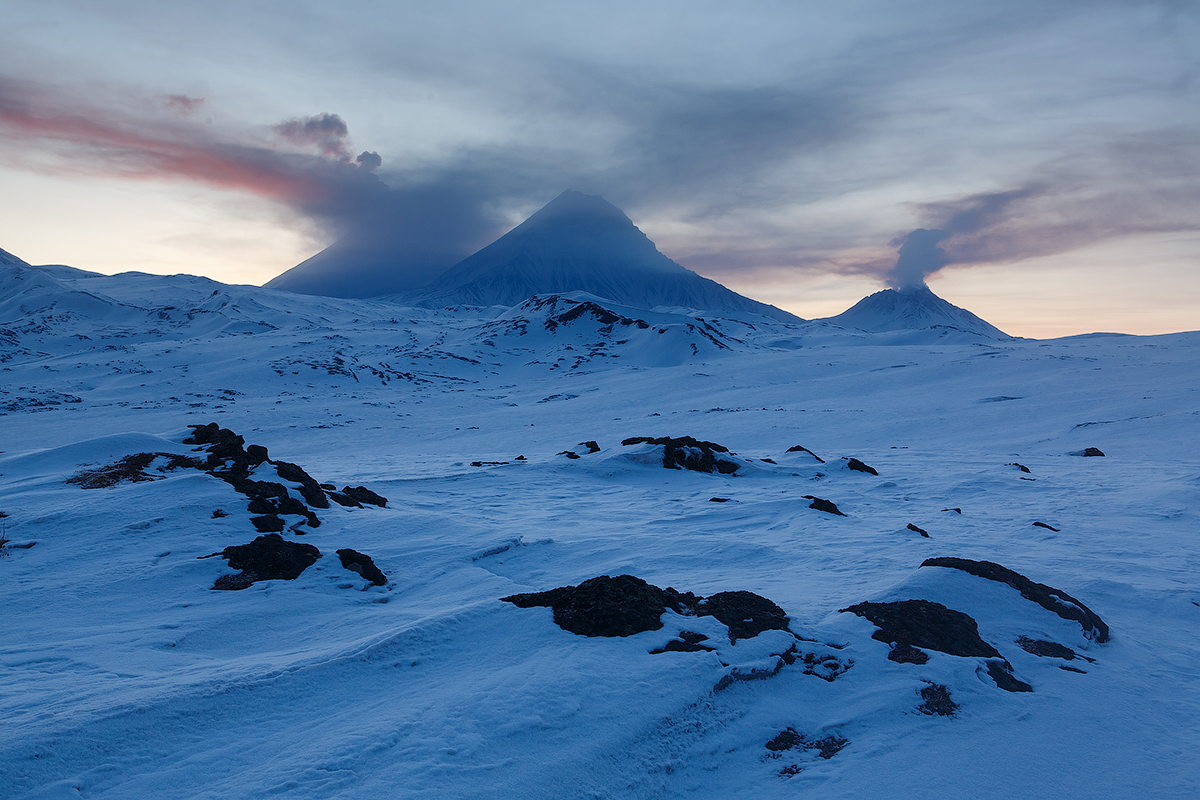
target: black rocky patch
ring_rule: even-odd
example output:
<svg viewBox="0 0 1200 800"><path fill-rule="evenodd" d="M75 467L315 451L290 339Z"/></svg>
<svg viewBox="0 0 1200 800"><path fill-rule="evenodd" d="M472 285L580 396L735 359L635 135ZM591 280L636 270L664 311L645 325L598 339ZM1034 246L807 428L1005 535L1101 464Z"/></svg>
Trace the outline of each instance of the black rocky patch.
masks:
<svg viewBox="0 0 1200 800"><path fill-rule="evenodd" d="M760 460L763 462L768 463L773 465L777 465L777 461L776 463L773 459L767 458L761 458Z"/></svg>
<svg viewBox="0 0 1200 800"><path fill-rule="evenodd" d="M1012 667L1006 660L988 660L986 664L988 673L999 688L1011 692L1033 692L1032 686L1016 678L1012 673Z"/></svg>
<svg viewBox="0 0 1200 800"><path fill-rule="evenodd" d="M1045 523L1038 521L1032 522L1033 526L1034 526L1050 530L1054 532L1058 532L1061 530Z"/></svg>
<svg viewBox="0 0 1200 800"><path fill-rule="evenodd" d="M216 519L221 518L227 517L229 515L221 509L217 509L212 512L212 518Z"/></svg>
<svg viewBox="0 0 1200 800"><path fill-rule="evenodd" d="M1015 642L1027 652L1040 657L1047 657L1058 658L1070 661L1078 657L1090 661L1094 660L1076 653L1073 649L1057 643L1043 640L1033 640L1021 635Z"/></svg>
<svg viewBox="0 0 1200 800"><path fill-rule="evenodd" d="M820 655L814 652L806 652L802 658L804 665L804 674L818 677L831 683L840 675L852 667L854 662L850 660L843 662L834 655L830 654ZM795 657L793 650L791 654L785 653L780 656L788 664L794 663Z"/></svg>
<svg viewBox="0 0 1200 800"><path fill-rule="evenodd" d="M729 450L722 445L685 436L676 438L666 437L632 437L622 441L623 446L646 443L663 446L663 467L670 469L684 469L707 473L734 474L740 466L735 462L720 458L718 454L728 454Z"/></svg>
<svg viewBox="0 0 1200 800"><path fill-rule="evenodd" d="M856 458L849 458L847 464L847 468L851 470L858 471L878 476L877 470Z"/></svg>
<svg viewBox="0 0 1200 800"><path fill-rule="evenodd" d="M1015 466L1023 473L1031 474L1031 470L1024 465L1015 462L1007 465L1008 466Z"/></svg>
<svg viewBox="0 0 1200 800"><path fill-rule="evenodd" d="M343 495L361 504L368 504L380 507L386 507L388 499L363 486L353 487L345 486L342 491Z"/></svg>
<svg viewBox="0 0 1200 800"><path fill-rule="evenodd" d="M809 495L805 495L803 499L808 499L812 501L809 508L840 516L846 516L837 506L836 504L831 501Z"/></svg>
<svg viewBox="0 0 1200 800"><path fill-rule="evenodd" d="M826 462L809 449L799 445L797 445L788 449L786 452L790 453L797 452L805 452L812 456L820 463L824 463Z"/></svg>
<svg viewBox="0 0 1200 800"><path fill-rule="evenodd" d="M975 561L954 557L928 558L920 567L934 566L959 569L979 577L1007 584L1020 592L1022 596L1065 619L1076 621L1083 627L1084 634L1100 643L1106 642L1109 637L1109 629L1102 619L1079 601L1065 592L1043 584L1036 583L1014 571L993 562L985 561Z"/></svg>
<svg viewBox="0 0 1200 800"><path fill-rule="evenodd" d="M729 502L731 498L719 497L714 497L709 498L709 502L722 503Z"/></svg>
<svg viewBox="0 0 1200 800"><path fill-rule="evenodd" d="M905 642L898 642L891 650L888 655L888 659L894 662L903 663L924 664L928 662L928 654L921 650Z"/></svg>
<svg viewBox="0 0 1200 800"><path fill-rule="evenodd" d="M261 516L252 517L250 521L258 532L263 533L282 532L285 527L284 521L278 516L274 514L269 514Z"/></svg>
<svg viewBox="0 0 1200 800"><path fill-rule="evenodd" d="M713 616L728 627L730 642L735 644L738 639L752 638L766 630L788 630L789 618L780 607L768 599L747 591L719 592L702 600L694 608L694 613L700 616Z"/></svg>
<svg viewBox="0 0 1200 800"><path fill-rule="evenodd" d="M163 479L163 473L182 468L200 468L204 463L192 457L165 453L137 453L123 458L112 464L79 472L65 481L70 484L78 485L85 489L108 488L123 482L146 482ZM158 471L158 475L148 474L145 470L158 458L166 459L166 463Z"/></svg>
<svg viewBox="0 0 1200 800"><path fill-rule="evenodd" d="M836 734L829 734L820 738L807 737L789 726L765 744L769 752L767 758L780 759L789 751L800 751L813 758L830 759L849 744L848 740ZM779 775L783 777L790 777L799 774L803 768L800 763L793 763L780 770Z"/></svg>
<svg viewBox="0 0 1200 800"><path fill-rule="evenodd" d="M955 507L951 508L945 508L941 510L944 512L954 512L960 515L962 514L962 508Z"/></svg>
<svg viewBox="0 0 1200 800"><path fill-rule="evenodd" d="M663 590L631 575L601 576L585 581L577 586L567 586L543 592L515 594L501 599L522 608L548 606L554 609L554 622L565 630L584 636L628 636L662 627L661 616L668 609L678 612L699 599L692 596L686 601L672 589Z"/></svg>
<svg viewBox="0 0 1200 800"><path fill-rule="evenodd" d="M682 631L677 639L667 642L663 647L650 651L651 654L661 654L667 652L692 652L705 651L710 652L716 649L700 644L709 637L698 633L687 631Z"/></svg>
<svg viewBox="0 0 1200 800"><path fill-rule="evenodd" d="M292 463L281 461L270 462L275 466L278 476L283 480L301 484L299 490L305 502L314 507L325 509L329 508L328 499L318 483L299 466Z"/></svg>
<svg viewBox="0 0 1200 800"><path fill-rule="evenodd" d="M231 568L241 570L241 574L221 576L214 585L213 589L234 590L243 589L257 581L282 579L293 580L321 557L319 550L311 545L287 541L274 532L258 537L249 544L227 547L219 555L226 558Z"/></svg>
<svg viewBox="0 0 1200 800"><path fill-rule="evenodd" d="M926 715L954 716L960 706L952 700L949 688L943 685L930 682L919 691L923 702L917 706L917 710Z"/></svg>
<svg viewBox="0 0 1200 800"><path fill-rule="evenodd" d="M925 538L931 538L927 531L911 523L907 524L907 529L918 533Z"/></svg>
<svg viewBox="0 0 1200 800"><path fill-rule="evenodd" d="M387 577L374 563L370 557L354 550L346 548L337 550L337 554L344 568L356 573L373 584L379 586L386 585L388 581Z"/></svg>
<svg viewBox="0 0 1200 800"><path fill-rule="evenodd" d="M1081 455L1084 457L1104 457L1106 454L1096 447L1088 447L1083 450Z"/></svg>
<svg viewBox="0 0 1200 800"><path fill-rule="evenodd" d="M601 449L596 441L585 441L576 446L587 447L588 449L588 454L592 454L600 451Z"/></svg>
<svg viewBox="0 0 1200 800"><path fill-rule="evenodd" d="M554 609L554 621L565 630L584 636L627 636L662 627L661 616L668 610L687 616L713 616L728 627L731 643L756 636L763 631L772 629L787 630L788 618L781 608L768 599L747 591L721 592L704 599L690 592L682 593L672 588L662 589L632 575L598 576L575 586L567 586L542 592L517 594L500 599L523 608L546 606Z"/></svg>
<svg viewBox="0 0 1200 800"><path fill-rule="evenodd" d="M578 459L582 457L573 451L567 450L568 451L563 451L557 454L558 455L566 456L569 459Z"/></svg>
<svg viewBox="0 0 1200 800"><path fill-rule="evenodd" d="M864 617L879 628L871 638L894 645L903 644L942 652L957 656L999 658L1000 654L989 644L980 638L976 621L968 615L937 603L923 600L907 600L903 601L875 603L865 602L839 610Z"/></svg>

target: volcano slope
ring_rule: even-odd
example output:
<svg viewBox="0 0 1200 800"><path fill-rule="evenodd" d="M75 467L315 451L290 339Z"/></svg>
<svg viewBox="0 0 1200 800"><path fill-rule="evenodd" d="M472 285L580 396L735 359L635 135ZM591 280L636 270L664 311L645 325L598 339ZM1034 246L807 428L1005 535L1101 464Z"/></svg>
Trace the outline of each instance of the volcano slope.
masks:
<svg viewBox="0 0 1200 800"><path fill-rule="evenodd" d="M829 797L1196 796L1200 701L1198 526L1200 335L1102 336L939 345L874 344L871 336L731 317L655 319L556 301L487 318L140 276L56 278L107 311L90 317L85 307L5 323L0 458L4 635L0 639L0 783L9 797L486 797ZM361 486L387 502L312 507L318 528L274 494L287 526L271 535L299 546L308 566L228 592L212 587L237 569L224 557L259 538L246 495L211 472L190 427L213 423L299 468L326 492ZM581 635L558 625L556 602L575 620L611 606L641 622L611 635ZM736 471L697 472L654 441L717 444ZM1105 637L1027 596L1083 605L1104 625ZM304 485L273 466L262 476L300 504ZM369 557L385 583L342 565L343 549ZM668 358L653 358L649 336L679 342ZM842 515L821 512L812 497L835 503ZM88 489L79 474L111 476ZM1072 456L1092 446L1105 458Z"/></svg>

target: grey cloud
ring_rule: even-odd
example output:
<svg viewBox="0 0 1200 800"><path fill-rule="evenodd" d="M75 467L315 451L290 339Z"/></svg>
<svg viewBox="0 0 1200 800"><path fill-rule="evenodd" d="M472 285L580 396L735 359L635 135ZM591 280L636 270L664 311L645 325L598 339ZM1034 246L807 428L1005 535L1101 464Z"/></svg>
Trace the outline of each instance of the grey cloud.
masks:
<svg viewBox="0 0 1200 800"><path fill-rule="evenodd" d="M315 145L322 155L349 158L345 146L345 141L349 134L348 126L339 115L324 112L310 117L290 120L273 126L273 130L281 136L295 143Z"/></svg>

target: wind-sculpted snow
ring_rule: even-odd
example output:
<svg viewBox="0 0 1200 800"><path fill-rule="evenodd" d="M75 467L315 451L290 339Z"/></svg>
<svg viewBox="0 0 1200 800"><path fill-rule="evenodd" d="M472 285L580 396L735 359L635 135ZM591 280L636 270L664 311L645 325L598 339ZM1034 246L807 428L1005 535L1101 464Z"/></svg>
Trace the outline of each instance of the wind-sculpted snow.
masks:
<svg viewBox="0 0 1200 800"><path fill-rule="evenodd" d="M873 797L1098 797L1200 795L1200 768L1184 755L1200 747L1200 647L1190 633L1200 621L1198 482L1200 335L1079 337L1042 342L894 331L879 334L742 315L639 310L582 294L532 298L512 309L434 310L302 296L181 277L79 275L62 268L31 276L41 308L0 322L0 594L7 609L0 645L0 784L4 797L409 797L418 798ZM625 636L581 636L558 627L553 609L499 602L623 575L697 600L649 609L651 624ZM279 518L278 540L325 553L290 579L244 580L240 591L212 591L241 572L216 555L258 539L254 518ZM968 620L993 655L958 655L916 635L918 624ZM729 474L662 467L671 441L684 463L705 461L692 440L738 468ZM847 607L891 609L889 636ZM236 487L281 486L254 498ZM1070 456L1093 446L1106 458Z"/></svg>

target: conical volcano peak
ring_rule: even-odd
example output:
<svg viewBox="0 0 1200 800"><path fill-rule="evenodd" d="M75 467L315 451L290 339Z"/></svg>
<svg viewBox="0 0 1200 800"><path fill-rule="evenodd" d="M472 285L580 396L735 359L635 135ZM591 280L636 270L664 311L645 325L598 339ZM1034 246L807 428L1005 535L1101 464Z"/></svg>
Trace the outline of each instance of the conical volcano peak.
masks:
<svg viewBox="0 0 1200 800"><path fill-rule="evenodd" d="M625 213L599 195L590 195L567 189L530 217L523 225L566 224L592 224L605 222L634 227L633 223Z"/></svg>
<svg viewBox="0 0 1200 800"><path fill-rule="evenodd" d="M886 289L867 296L842 314L823 320L840 326L872 332L933 329L955 329L971 334L994 339L1010 338L997 328L969 311L952 304L933 293L927 285L921 284L894 289Z"/></svg>

